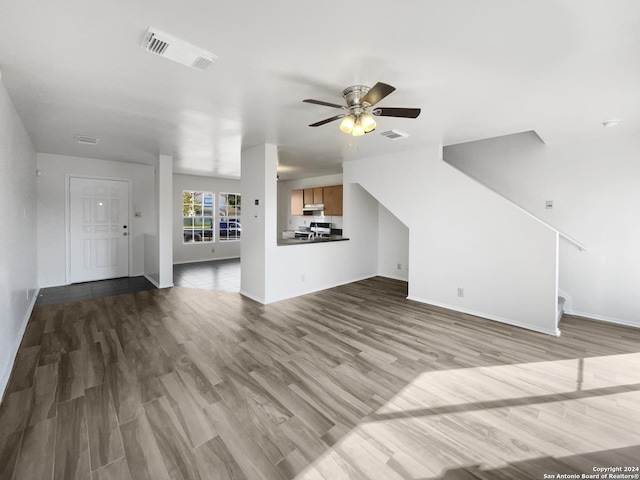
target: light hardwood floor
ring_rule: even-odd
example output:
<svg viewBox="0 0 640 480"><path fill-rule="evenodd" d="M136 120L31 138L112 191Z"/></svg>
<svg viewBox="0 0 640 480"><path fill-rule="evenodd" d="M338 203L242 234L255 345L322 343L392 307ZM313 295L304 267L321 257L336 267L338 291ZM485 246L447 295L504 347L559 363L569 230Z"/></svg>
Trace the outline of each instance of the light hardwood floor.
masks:
<svg viewBox="0 0 640 480"><path fill-rule="evenodd" d="M409 479L542 479L544 474L593 474L593 467L640 467L640 330L569 317L562 320L560 339L406 300L406 283L375 278L263 307L234 293L176 287L36 308L27 329L0 413L0 479L133 479Z"/></svg>

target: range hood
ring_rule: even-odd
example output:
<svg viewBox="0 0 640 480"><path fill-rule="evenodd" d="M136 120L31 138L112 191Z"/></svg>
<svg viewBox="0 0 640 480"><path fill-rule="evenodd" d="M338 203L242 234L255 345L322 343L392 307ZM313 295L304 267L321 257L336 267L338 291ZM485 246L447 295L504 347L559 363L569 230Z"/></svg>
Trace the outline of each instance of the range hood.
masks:
<svg viewBox="0 0 640 480"><path fill-rule="evenodd" d="M313 212L324 211L324 204L305 204L303 208L303 212Z"/></svg>
<svg viewBox="0 0 640 480"><path fill-rule="evenodd" d="M324 204L306 204L303 208L303 215L308 216L320 217L324 217Z"/></svg>

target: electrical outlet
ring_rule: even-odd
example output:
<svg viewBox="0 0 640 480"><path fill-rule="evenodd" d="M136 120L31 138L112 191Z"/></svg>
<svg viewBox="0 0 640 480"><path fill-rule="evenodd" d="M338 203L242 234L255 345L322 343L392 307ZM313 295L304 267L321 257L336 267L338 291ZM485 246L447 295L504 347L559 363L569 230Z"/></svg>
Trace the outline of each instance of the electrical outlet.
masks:
<svg viewBox="0 0 640 480"><path fill-rule="evenodd" d="M303 273L301 276L301 282L304 282L305 280L305 276Z"/></svg>
<svg viewBox="0 0 640 480"><path fill-rule="evenodd" d="M553 200L547 200L545 204L545 208L548 209L553 209Z"/></svg>
<svg viewBox="0 0 640 480"><path fill-rule="evenodd" d="M458 297L464 297L464 290L463 288L459 288L458 287L457 292Z"/></svg>
<svg viewBox="0 0 640 480"><path fill-rule="evenodd" d="M212 248L211 251L213 253L215 253L215 248Z"/></svg>
<svg viewBox="0 0 640 480"><path fill-rule="evenodd" d="M401 263L398 263L397 266L397 270L401 270L402 266L401 268Z"/></svg>

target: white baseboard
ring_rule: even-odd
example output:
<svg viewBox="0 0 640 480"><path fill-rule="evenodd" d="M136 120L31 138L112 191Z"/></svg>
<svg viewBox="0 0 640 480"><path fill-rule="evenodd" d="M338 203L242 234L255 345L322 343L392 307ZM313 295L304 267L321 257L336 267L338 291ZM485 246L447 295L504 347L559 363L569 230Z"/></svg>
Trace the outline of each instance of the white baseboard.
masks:
<svg viewBox="0 0 640 480"><path fill-rule="evenodd" d="M565 310L564 313L568 315L576 316L592 320L594 320L625 326L640 328L640 323L636 323L626 320L589 313L582 312L571 310Z"/></svg>
<svg viewBox="0 0 640 480"><path fill-rule="evenodd" d="M160 283L155 279L149 275L147 274L143 274L143 276L157 288L159 289L164 288L169 288L175 286L173 285L175 284L171 283L164 285L160 285Z"/></svg>
<svg viewBox="0 0 640 480"><path fill-rule="evenodd" d="M343 281L342 281L316 288L299 292L293 295L282 297L267 301L264 299L260 299L241 290L239 293L258 302L266 305L267 304L273 303L291 298L295 298L301 296L310 294L322 291L340 286L360 281L378 276L377 274L371 274Z"/></svg>
<svg viewBox="0 0 640 480"><path fill-rule="evenodd" d="M143 274L144 277L157 288L161 288L159 286L159 283L153 278L151 276L147 274Z"/></svg>
<svg viewBox="0 0 640 480"><path fill-rule="evenodd" d="M40 288L37 288L30 302L23 320L18 337L19 340L12 353L12 360L7 371L0 380L0 404L4 399L5 392L8 385L15 361L23 338L30 318L39 294Z"/></svg>
<svg viewBox="0 0 640 480"><path fill-rule="evenodd" d="M545 329L538 326L524 323L503 317L498 316L459 307L436 302L426 299L410 296L408 296L407 299L451 310L462 313L468 314L495 321L545 334L558 337L561 333L559 329Z"/></svg>
<svg viewBox="0 0 640 480"><path fill-rule="evenodd" d="M144 277L157 288L161 288L159 286L159 283L153 278L151 276L147 274L143 274Z"/></svg>
<svg viewBox="0 0 640 480"><path fill-rule="evenodd" d="M572 296L565 291L560 288L558 288L558 296L563 297L565 300L563 307L563 309L566 313L566 311L571 309L572 307Z"/></svg>
<svg viewBox="0 0 640 480"><path fill-rule="evenodd" d="M240 294L252 300L264 305L265 303L264 298L261 298L242 290L240 290Z"/></svg>
<svg viewBox="0 0 640 480"><path fill-rule="evenodd" d="M403 277L401 276L384 274L380 273L376 276L379 276L385 278L407 282L408 282L408 278Z"/></svg>

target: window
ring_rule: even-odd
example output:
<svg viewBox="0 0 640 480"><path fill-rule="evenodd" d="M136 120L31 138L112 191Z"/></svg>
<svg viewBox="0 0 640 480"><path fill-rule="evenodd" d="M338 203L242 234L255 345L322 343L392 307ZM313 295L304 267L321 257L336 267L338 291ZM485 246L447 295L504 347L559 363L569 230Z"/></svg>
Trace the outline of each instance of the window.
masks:
<svg viewBox="0 0 640 480"><path fill-rule="evenodd" d="M213 216L214 210L213 197L213 193L209 192L193 191L183 191L183 243L190 243L213 242L214 238L213 231Z"/></svg>
<svg viewBox="0 0 640 480"><path fill-rule="evenodd" d="M220 241L226 241L239 240L241 236L241 225L240 221L241 215L241 195L236 193L219 193L219 237Z"/></svg>

